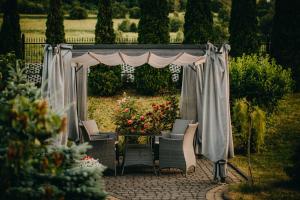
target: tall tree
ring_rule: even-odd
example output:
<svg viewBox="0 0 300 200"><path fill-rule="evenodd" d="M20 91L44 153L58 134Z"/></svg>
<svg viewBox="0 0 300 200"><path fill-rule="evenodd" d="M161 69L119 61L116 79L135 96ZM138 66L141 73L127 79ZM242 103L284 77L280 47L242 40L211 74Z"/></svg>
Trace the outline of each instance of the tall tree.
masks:
<svg viewBox="0 0 300 200"><path fill-rule="evenodd" d="M188 43L192 44L197 43L205 43L210 40L212 39L213 27L213 17L211 11L211 4L210 0L188 0L187 2L185 18L184 31L184 43Z"/></svg>
<svg viewBox="0 0 300 200"><path fill-rule="evenodd" d="M4 14L0 34L0 53L2 54L14 51L17 57L21 58L22 53L21 44L21 30L19 21L19 17L17 0L7 0L4 2L3 9Z"/></svg>
<svg viewBox="0 0 300 200"><path fill-rule="evenodd" d="M140 0L141 16L139 24L138 33L138 42L143 44L150 43L154 44L165 43L169 43L170 38L169 33L169 20L168 16L169 12L169 8L168 1L166 0Z"/></svg>
<svg viewBox="0 0 300 200"><path fill-rule="evenodd" d="M259 46L258 33L257 15L256 10L256 0L232 0L231 18L229 28L230 36L229 40L232 48L231 53L232 56L240 56L244 53L249 54L253 53L257 51Z"/></svg>
<svg viewBox="0 0 300 200"><path fill-rule="evenodd" d="M50 0L49 3L49 8L46 25L46 42L49 44L56 45L65 42L65 37L64 26L63 21L64 23L64 16L62 8L62 1L60 0Z"/></svg>
<svg viewBox="0 0 300 200"><path fill-rule="evenodd" d="M112 11L111 0L99 0L98 8L98 12L97 21L95 32L95 42L96 44L107 43L107 44L114 43L115 41L115 35L113 27L112 15Z"/></svg>
<svg viewBox="0 0 300 200"><path fill-rule="evenodd" d="M271 39L271 55L276 59L278 63L286 67L291 67L293 76L296 81L297 90L300 90L300 51L299 47L300 45L300 28L299 24L300 18L299 9L300 5L300 1L296 0L276 0L275 7L275 13L273 25L273 29Z"/></svg>
<svg viewBox="0 0 300 200"><path fill-rule="evenodd" d="M168 16L169 12L168 1L166 0L140 0L141 16L138 29L138 42L142 44L148 44L146 43L155 44L164 44L169 43L170 38L169 33L169 20ZM137 92L148 95L152 95L163 90L168 90L171 85L171 74L169 68L160 69L156 69L149 65L145 65L141 67L135 69L135 81Z"/></svg>

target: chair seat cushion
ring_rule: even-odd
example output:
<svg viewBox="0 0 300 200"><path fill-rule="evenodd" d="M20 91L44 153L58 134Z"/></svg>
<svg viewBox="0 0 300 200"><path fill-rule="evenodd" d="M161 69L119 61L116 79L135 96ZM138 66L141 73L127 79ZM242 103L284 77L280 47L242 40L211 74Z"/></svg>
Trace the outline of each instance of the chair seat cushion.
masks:
<svg viewBox="0 0 300 200"><path fill-rule="evenodd" d="M179 139L183 140L184 136L184 134L177 134L171 133L170 136L170 138L175 139Z"/></svg>
<svg viewBox="0 0 300 200"><path fill-rule="evenodd" d="M192 123L192 120L186 120L180 119L176 119L174 125L173 124L172 134L182 134L182 136L185 132L189 124Z"/></svg>

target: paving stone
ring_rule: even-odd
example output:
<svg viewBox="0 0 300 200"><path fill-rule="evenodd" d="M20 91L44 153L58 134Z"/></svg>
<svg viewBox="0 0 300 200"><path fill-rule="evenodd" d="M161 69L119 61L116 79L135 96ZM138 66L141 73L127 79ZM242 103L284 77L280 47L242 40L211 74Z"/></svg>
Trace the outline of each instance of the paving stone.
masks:
<svg viewBox="0 0 300 200"><path fill-rule="evenodd" d="M165 170L159 176L155 176L151 169L143 170L142 167L132 168L128 168L123 176L104 176L105 186L106 184L106 190L109 194L109 199L117 200L118 199L122 200L139 199L147 200L148 199L190 199L188 200L197 199L206 199L206 193L212 189L218 187L218 184L214 183L212 171L213 167L213 163L206 159L197 159L197 164L196 171L188 174L187 177L183 176L180 171L175 169ZM243 180L239 174L229 167L228 178L230 183L236 182L240 182ZM213 197L220 197L219 194L214 194Z"/></svg>

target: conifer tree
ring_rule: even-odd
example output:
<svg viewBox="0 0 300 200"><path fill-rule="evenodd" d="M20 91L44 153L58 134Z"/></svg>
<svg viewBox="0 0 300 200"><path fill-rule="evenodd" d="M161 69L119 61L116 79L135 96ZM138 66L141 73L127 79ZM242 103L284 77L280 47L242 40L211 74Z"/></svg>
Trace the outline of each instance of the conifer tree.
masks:
<svg viewBox="0 0 300 200"><path fill-rule="evenodd" d="M241 56L243 53L248 54L255 53L258 49L259 45L258 36L258 27L257 23L256 4L256 0L232 0L232 4L230 24L229 29L230 35L229 39L231 47L231 56Z"/></svg>
<svg viewBox="0 0 300 200"><path fill-rule="evenodd" d="M98 12L97 21L95 32L95 43L98 44L104 43L109 44L114 43L115 41L115 35L113 27L112 15L112 11L111 0L99 0L98 8Z"/></svg>
<svg viewBox="0 0 300 200"><path fill-rule="evenodd" d="M271 55L275 58L277 62L285 67L291 67L294 79L296 82L297 90L300 90L300 48L299 50L300 42L300 25L299 27L300 16L299 11L300 1L292 0L287 1L281 0L276 0L275 7L275 13L273 25L273 29L271 37Z"/></svg>
<svg viewBox="0 0 300 200"><path fill-rule="evenodd" d="M144 44L149 43L156 44L160 44L169 43L170 38L169 33L169 17L168 19L169 10L168 1L166 0L141 0L140 2L141 14L138 31L138 42Z"/></svg>
<svg viewBox="0 0 300 200"><path fill-rule="evenodd" d="M138 29L138 42L142 44L164 44L169 43L170 38L169 33L169 20L168 16L169 10L168 0L140 0L141 16ZM135 81L137 92L147 95L152 95L163 90L168 90L172 86L171 81L171 75L170 71L167 67L162 69L156 69L148 65L144 65L144 66L136 68L135 73Z"/></svg>
<svg viewBox="0 0 300 200"><path fill-rule="evenodd" d="M184 43L188 43L192 44L197 43L205 43L210 40L212 39L213 25L213 17L211 11L211 4L210 0L188 0L187 2L185 18L184 31Z"/></svg>
<svg viewBox="0 0 300 200"><path fill-rule="evenodd" d="M3 22L1 27L0 36L0 53L3 54L14 51L16 55L20 59L22 54L21 41L21 28L20 28L18 8L17 0L6 0L3 5L3 13L4 11Z"/></svg>
<svg viewBox="0 0 300 200"><path fill-rule="evenodd" d="M49 3L49 8L46 25L46 43L53 45L55 45L66 42L65 41L65 36L63 20L64 22L64 16L62 8L62 1L60 0L50 0Z"/></svg>

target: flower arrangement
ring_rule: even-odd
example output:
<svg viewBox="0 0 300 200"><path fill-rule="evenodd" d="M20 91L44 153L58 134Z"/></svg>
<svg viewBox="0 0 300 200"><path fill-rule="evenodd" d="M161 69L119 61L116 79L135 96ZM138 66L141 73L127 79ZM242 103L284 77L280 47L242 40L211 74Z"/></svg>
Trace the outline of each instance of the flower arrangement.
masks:
<svg viewBox="0 0 300 200"><path fill-rule="evenodd" d="M145 115L142 114L138 111L134 100L129 97L127 97L125 92L123 99L119 100L118 101L118 107L116 111L115 118L115 123L117 127L116 131L121 134L140 133L147 133L147 129L149 128L149 124L148 120Z"/></svg>
<svg viewBox="0 0 300 200"><path fill-rule="evenodd" d="M121 100L118 100L118 107L115 114L115 123L117 127L116 131L121 134L141 133L144 134L159 134L163 130L168 130L172 128L172 125L177 117L178 113L178 101L176 96L171 96L167 97L167 101L162 104L152 104L152 110L146 113L147 114L142 114L136 107L134 99L132 99L125 94Z"/></svg>

